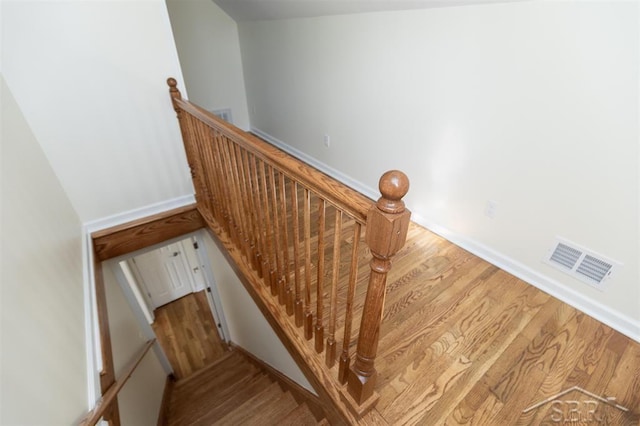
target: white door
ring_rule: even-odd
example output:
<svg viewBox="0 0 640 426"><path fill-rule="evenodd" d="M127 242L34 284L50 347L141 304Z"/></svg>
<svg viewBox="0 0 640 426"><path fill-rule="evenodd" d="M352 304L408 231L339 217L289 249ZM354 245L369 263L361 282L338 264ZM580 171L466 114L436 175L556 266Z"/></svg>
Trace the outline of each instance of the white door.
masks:
<svg viewBox="0 0 640 426"><path fill-rule="evenodd" d="M134 257L133 259L143 283L154 306L153 309L166 304L190 293L193 291L190 275L190 270L181 244L178 242L144 254Z"/></svg>

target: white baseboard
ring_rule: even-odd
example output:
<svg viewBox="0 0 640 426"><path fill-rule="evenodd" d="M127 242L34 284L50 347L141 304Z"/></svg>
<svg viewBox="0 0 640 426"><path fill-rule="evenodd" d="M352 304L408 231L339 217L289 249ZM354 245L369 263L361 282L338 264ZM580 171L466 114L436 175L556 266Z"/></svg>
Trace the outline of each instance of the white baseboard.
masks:
<svg viewBox="0 0 640 426"><path fill-rule="evenodd" d="M510 257L474 240L431 221L417 212L412 211L412 220L417 223L460 247L498 267L592 317L640 343L640 321L622 314L568 287L546 275L539 272ZM288 153L374 200L380 195L373 189L338 171L278 139L256 128L252 127L250 131Z"/></svg>
<svg viewBox="0 0 640 426"><path fill-rule="evenodd" d="M593 299L588 297L537 271L487 246L465 236L450 230L424 218L412 211L412 220L460 247L530 284L607 325L634 340L640 342L640 321L619 313Z"/></svg>
<svg viewBox="0 0 640 426"><path fill-rule="evenodd" d="M339 171L299 150L272 136L254 127L251 127L251 132L275 146L304 162L319 170L373 200L377 200L380 196L379 192L374 188L368 186Z"/></svg>
<svg viewBox="0 0 640 426"><path fill-rule="evenodd" d="M88 233L92 233L104 229L163 212L195 203L194 194L190 194L149 205L91 221L85 222L84 226Z"/></svg>

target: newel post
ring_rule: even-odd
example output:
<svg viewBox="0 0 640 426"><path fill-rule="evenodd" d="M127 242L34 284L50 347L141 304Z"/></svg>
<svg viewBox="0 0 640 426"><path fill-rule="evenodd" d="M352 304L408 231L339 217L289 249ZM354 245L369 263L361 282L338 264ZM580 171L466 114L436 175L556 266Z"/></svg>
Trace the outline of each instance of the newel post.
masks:
<svg viewBox="0 0 640 426"><path fill-rule="evenodd" d="M383 313L387 274L391 268L391 258L401 249L405 242L411 214L402 200L409 188L409 180L405 174L394 169L382 175L379 182L379 188L382 196L368 212L365 239L373 257L370 263L371 270L361 323L355 361L349 372L347 389L350 395L360 406L373 395L377 374L374 364L377 352L380 327Z"/></svg>
<svg viewBox="0 0 640 426"><path fill-rule="evenodd" d="M196 156L192 144L192 140L189 136L189 134L182 110L178 105L176 101L182 99L181 93L177 87L177 80L171 77L167 79L167 84L169 87L169 91L173 107L176 113L178 120L188 164L190 170L191 176L194 181L194 185L197 185L196 178ZM197 201L199 196L198 192L199 186L196 186L196 199Z"/></svg>
<svg viewBox="0 0 640 426"><path fill-rule="evenodd" d="M172 101L172 103L177 114L181 113L179 108L176 104L174 100L177 99L181 99L181 94L178 88L177 87L177 81L173 78L171 77L167 79L167 85L169 86L169 90Z"/></svg>

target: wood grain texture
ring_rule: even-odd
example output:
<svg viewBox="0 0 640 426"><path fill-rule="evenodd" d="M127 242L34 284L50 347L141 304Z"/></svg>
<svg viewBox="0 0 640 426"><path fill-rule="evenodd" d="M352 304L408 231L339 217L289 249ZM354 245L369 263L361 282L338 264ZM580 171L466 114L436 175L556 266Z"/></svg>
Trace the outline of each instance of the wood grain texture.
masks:
<svg viewBox="0 0 640 426"><path fill-rule="evenodd" d="M328 277L322 265L334 263L334 247L329 245L335 230L318 225L321 220L331 223L337 207L352 219L343 223L344 234L349 235L355 222L372 225L364 220L371 201L356 195L356 207L348 207L353 192L334 182L326 184L323 179L275 148L217 120L196 106L180 101L179 106L241 145L256 157L255 179L260 183L257 193L265 217L261 231L266 241L273 240L273 227L279 205L273 206L275 180L266 178L274 170L299 184L302 231L300 249L304 254L304 265L287 265L305 279L302 291L304 318L301 327L279 302L276 291L272 295L235 240L234 230L211 216L205 216L208 225L247 290L324 402L333 407L330 420L334 423L360 424L419 425L462 424L493 425L528 424L546 420L548 412L523 411L537 402L573 386L579 386L596 395L615 397L633 410L614 413L619 424L637 424L634 411L640 404L638 385L638 344L569 306L414 224L406 227L408 216L395 223L383 215L376 218L379 227L392 229L392 242L367 236L368 247L347 238L340 240L341 252L350 253L355 245L357 267L353 273L357 284L351 302L355 315L348 321L343 310L339 310L335 323L336 340L346 331L342 344L346 359L339 365L353 365L356 341L349 342L348 335L361 333L361 318L365 302L370 257L369 248L381 255L375 269L386 272L389 255L397 251L384 285L375 285L379 300L386 299L380 311L369 316L383 319L382 324L374 333L379 335L376 364L378 403L363 418L353 412L342 397L345 389L338 375L338 366L328 367L316 353L317 340L313 339L314 325L332 324L331 309L323 310L323 298L329 297L322 285ZM386 214L400 214L403 204L394 191L409 188L401 183L384 189L389 195L376 205ZM338 277L337 305L345 305L350 297L348 268L342 268ZM273 244L262 255L271 257L268 283L273 284L278 266ZM292 241L286 241L290 247L280 244L280 249L295 252ZM321 197L327 205L319 209ZM316 307L317 319L313 316L312 307ZM287 163L282 172L281 161Z"/></svg>
<svg viewBox="0 0 640 426"><path fill-rule="evenodd" d="M154 310L155 320L152 327L174 371L175 379L182 379L187 377L215 362L223 356L228 349L226 344L220 339L217 328L208 303L205 290L190 294Z"/></svg>
<svg viewBox="0 0 640 426"><path fill-rule="evenodd" d="M205 223L195 205L190 205L140 219L93 233L92 237L97 260L101 262L111 258L132 252L195 231L204 227Z"/></svg>
<svg viewBox="0 0 640 426"><path fill-rule="evenodd" d="M411 223L406 244L394 260L394 267L389 274L377 361L379 401L372 411L360 419L344 413L341 421L351 424L412 424L470 424L487 425L533 424L549 413L522 413L526 408L562 390L578 385L597 395L615 396L624 407L638 407L640 403L638 388L638 353L640 345L584 314L416 225ZM295 358L307 374L314 374L313 387L324 386L326 397L342 410L347 410L336 392L344 389L336 378L337 367L328 369L314 357L314 342L307 342L281 306L264 290L255 295L274 323L287 347L298 354ZM621 412L621 424L635 424L635 414ZM362 304L363 292L356 292L354 304ZM365 255L360 262L368 268Z"/></svg>
<svg viewBox="0 0 640 426"><path fill-rule="evenodd" d="M307 392L298 399L291 389L291 383L281 382L282 376L262 371L261 361L248 359L241 350L233 350L215 363L188 378L177 382L172 393L167 425L177 426L198 425L290 425L294 426L322 424L323 417L321 408L317 415L310 409L308 404L316 404L316 398Z"/></svg>
<svg viewBox="0 0 640 426"><path fill-rule="evenodd" d="M334 179L317 170L262 140L216 117L209 112L187 101L180 99L174 103L177 107L211 127L218 129L221 133L237 142L244 149L248 150L268 164L282 166L286 176L300 183L317 193L326 194L328 201L362 222L364 222L372 201L363 195L345 186Z"/></svg>
<svg viewBox="0 0 640 426"><path fill-rule="evenodd" d="M312 411L317 422L325 417L325 410L319 398L308 390L255 356L241 347L231 343L232 350L240 352L248 361L267 374L275 381L279 382L283 389L290 391L298 402L307 404L308 408Z"/></svg>

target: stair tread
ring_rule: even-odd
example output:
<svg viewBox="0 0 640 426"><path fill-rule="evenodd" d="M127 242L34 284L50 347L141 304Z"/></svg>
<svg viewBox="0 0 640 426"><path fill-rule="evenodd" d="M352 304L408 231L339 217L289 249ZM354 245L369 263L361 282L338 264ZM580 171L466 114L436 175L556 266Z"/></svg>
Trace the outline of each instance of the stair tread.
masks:
<svg viewBox="0 0 640 426"><path fill-rule="evenodd" d="M217 401L224 401L224 399L235 391L236 387L241 387L243 383L250 381L256 376L262 373L252 365L242 365L221 374L216 380L207 380L205 376L202 381L194 382L190 387L183 387L175 390L172 399L172 403L180 405L184 404L191 405L196 403L201 400L211 400L211 395L215 395Z"/></svg>
<svg viewBox="0 0 640 426"><path fill-rule="evenodd" d="M217 425L236 425L240 424L245 425L249 423L252 418L260 418L261 424L265 424L268 418L266 413L275 405L280 401L284 394L279 384L274 382L267 388L247 399L215 423Z"/></svg>
<svg viewBox="0 0 640 426"><path fill-rule="evenodd" d="M263 406L262 410L256 415L254 415L243 423L243 426L264 426L265 422L276 424L280 424L280 420L289 413L298 407L298 403L290 392L284 392L277 400L267 406Z"/></svg>
<svg viewBox="0 0 640 426"><path fill-rule="evenodd" d="M212 377L214 381L223 373L236 370L240 366L249 364L241 355L236 352L230 352L222 359L204 368L185 378L181 379L176 382L176 388L188 387L189 386L194 386L194 383L200 382L204 380L210 381Z"/></svg>
<svg viewBox="0 0 640 426"><path fill-rule="evenodd" d="M216 389L223 388L236 381L240 380L244 377L252 375L259 370L254 366L247 363L243 364L231 366L228 370L217 373L208 374L181 386L176 386L176 391L186 394L190 394L204 388L211 389Z"/></svg>
<svg viewBox="0 0 640 426"><path fill-rule="evenodd" d="M318 422L308 407L306 403L302 403L284 417L278 421L278 426L314 426L318 424Z"/></svg>
<svg viewBox="0 0 640 426"><path fill-rule="evenodd" d="M208 393L202 394L201 398L196 397L188 399L189 395L186 395L187 399L184 399L181 408L181 415L172 417L172 420L180 424L195 424L203 419L205 424L210 424L217 419L222 417L246 400L269 386L273 383L268 376L263 373L256 371L253 375L249 375L244 377L240 380L225 388L212 389Z"/></svg>

